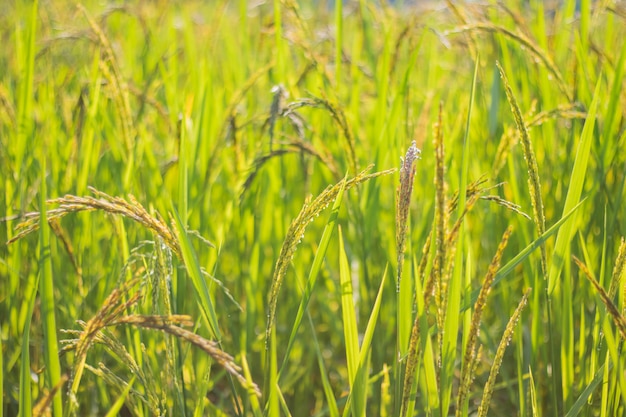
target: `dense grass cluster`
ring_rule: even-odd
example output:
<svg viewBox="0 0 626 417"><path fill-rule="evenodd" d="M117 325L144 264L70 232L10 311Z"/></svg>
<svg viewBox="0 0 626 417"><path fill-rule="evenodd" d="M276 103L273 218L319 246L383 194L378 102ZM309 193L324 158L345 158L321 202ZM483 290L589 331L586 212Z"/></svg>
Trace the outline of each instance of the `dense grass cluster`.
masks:
<svg viewBox="0 0 626 417"><path fill-rule="evenodd" d="M7 416L150 416L252 415L257 416L614 416L626 414L626 335L625 114L626 6L619 1L401 2L209 1L71 2L43 1L0 3L0 348L0 411Z"/></svg>

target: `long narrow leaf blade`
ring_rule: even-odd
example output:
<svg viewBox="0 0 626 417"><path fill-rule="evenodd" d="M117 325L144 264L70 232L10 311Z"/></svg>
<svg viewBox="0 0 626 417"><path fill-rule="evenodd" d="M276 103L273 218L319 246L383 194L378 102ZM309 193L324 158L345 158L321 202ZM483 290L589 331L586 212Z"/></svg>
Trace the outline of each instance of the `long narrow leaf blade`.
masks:
<svg viewBox="0 0 626 417"><path fill-rule="evenodd" d="M355 379L357 381L361 380L363 374L367 369L367 358L370 350L375 328L378 321L378 318L382 301L383 290L386 282L388 267L387 265L382 278L377 296L368 322L359 353L359 360L357 372ZM346 411L349 409L352 401L352 390L351 393L348 397L346 404ZM345 411L343 415L348 415ZM354 381L350 384L353 385Z"/></svg>
<svg viewBox="0 0 626 417"><path fill-rule="evenodd" d="M47 213L45 207L47 198L46 175L46 162L45 155L42 159L42 178L40 190L40 202L42 209L40 212L40 227L39 231L40 245L40 297L43 326L45 341L44 352L44 356L46 364L46 381L50 389L58 384L61 378L61 370L58 349L58 344L56 330L54 291L50 242L50 227L48 224ZM53 412L55 417L63 416L61 392L57 392L53 399Z"/></svg>
<svg viewBox="0 0 626 417"><path fill-rule="evenodd" d="M356 380L359 357L359 349L358 332L353 295L352 279L350 271L349 264L344 245L343 236L339 226L339 251L340 273L341 302L342 306L342 318L346 351L346 356L348 368L348 374L350 381L353 381L350 388L353 397L352 406L353 417L357 417L364 416L365 386L361 382Z"/></svg>
<svg viewBox="0 0 626 417"><path fill-rule="evenodd" d="M117 399L107 413L105 417L113 417L117 416L123 405L136 379L136 376L133 376Z"/></svg>
<svg viewBox="0 0 626 417"><path fill-rule="evenodd" d="M202 312L202 316L205 320L211 333L217 340L221 340L221 336L218 325L217 316L209 292L207 284L202 275L201 269L195 252L189 240L186 229L177 211L173 209L174 224L180 241L181 250L185 267L194 286L200 307Z"/></svg>
<svg viewBox="0 0 626 417"><path fill-rule="evenodd" d="M586 174L591 144L593 137L597 109L599 98L599 91L601 83L601 77L600 77L595 88L594 95L586 121L584 125L582 133L570 179L570 183L563 211L563 213L568 213L579 203ZM571 240L575 225L573 219L569 219L561 228L557 236L555 247L549 271L548 282L548 292L551 294L555 287L565 261L565 256Z"/></svg>

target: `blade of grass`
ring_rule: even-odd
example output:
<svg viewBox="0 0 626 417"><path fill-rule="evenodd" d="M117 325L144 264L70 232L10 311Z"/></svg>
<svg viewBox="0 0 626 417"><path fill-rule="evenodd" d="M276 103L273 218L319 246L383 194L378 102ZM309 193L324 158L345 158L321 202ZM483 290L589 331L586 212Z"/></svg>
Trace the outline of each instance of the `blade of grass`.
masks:
<svg viewBox="0 0 626 417"><path fill-rule="evenodd" d="M16 178L21 182L23 178L20 173L26 168L24 165L27 149L31 143L29 139L34 119L32 114L34 98L33 90L34 70L34 65L36 50L36 34L38 18L38 0L34 0L32 4L27 29L27 36L24 57L18 57L20 68L21 79L19 85L18 120L17 131L18 135L16 143L14 143L15 156ZM18 46L17 51L22 53L23 49ZM17 34L18 43L22 38ZM17 23L15 27L19 27Z"/></svg>
<svg viewBox="0 0 626 417"><path fill-rule="evenodd" d="M537 392L532 370L529 366L529 380L530 400L530 404L532 412L532 417L540 417L539 410L537 403Z"/></svg>
<svg viewBox="0 0 626 417"><path fill-rule="evenodd" d="M253 415L256 417L262 417L262 412L259 402L259 398L251 391L249 391L248 398L251 404ZM241 358L241 366L243 370L243 373L250 387L254 382L252 378L246 356L242 351ZM198 416L204 415L201 412Z"/></svg>
<svg viewBox="0 0 626 417"><path fill-rule="evenodd" d="M28 306L27 314L23 330L22 339L21 357L20 378L19 405L19 410L18 415L21 417L32 417L32 401L31 380L30 357L30 337L29 339L32 318L36 296L36 292L33 291L29 300L23 300L28 303ZM35 286L37 286L39 279L35 277Z"/></svg>
<svg viewBox="0 0 626 417"><path fill-rule="evenodd" d="M40 260L40 276L39 280L40 286L40 298L43 327L45 341L44 346L44 355L46 366L46 381L50 389L58 384L61 378L61 371L58 350L57 334L55 313L54 308L55 304L50 241L50 227L48 224L46 207L47 194L46 155L42 155L41 162L40 207L42 207L39 221L41 226L39 230ZM60 417L63 415L61 392L57 392L53 399L53 416Z"/></svg>
<svg viewBox="0 0 626 417"><path fill-rule="evenodd" d="M275 42L275 48L274 50L276 62L275 71L276 71L275 82L285 82L286 80L284 43L283 38L282 16L281 5L281 0L274 0L273 3L274 14Z"/></svg>
<svg viewBox="0 0 626 417"><path fill-rule="evenodd" d="M221 334L219 329L217 317L209 291L207 284L202 274L195 250L193 248L188 237L186 229L176 209L172 206L174 225L181 248L181 253L187 273L191 279L195 290L198 303L201 309L203 319L207 325L212 337L219 341L221 340Z"/></svg>
<svg viewBox="0 0 626 417"><path fill-rule="evenodd" d="M342 319L349 379L351 383L349 388L353 398L350 408L354 417L361 417L365 416L366 387L366 380L362 375L360 380L356 379L357 375L359 356L359 348L358 331L353 294L352 279L349 264L345 250L342 231L338 225L339 243L340 281L341 289Z"/></svg>
<svg viewBox="0 0 626 417"><path fill-rule="evenodd" d="M97 129L97 116L99 107L101 87L102 84L99 70L101 55L99 49L94 55L91 71L91 83L90 90L92 93L89 107L87 113L84 130L82 137L80 149L80 163L79 170L77 174L76 191L77 196L85 193L87 189L89 174L92 173L92 166L98 163L94 158L94 154L98 156L99 152L94 152L94 136Z"/></svg>
<svg viewBox="0 0 626 417"><path fill-rule="evenodd" d="M359 356L357 373L355 377L355 381L360 381L366 376L362 376L367 370L367 359L370 352L372 342L375 329L378 319L382 302L383 290L387 279L388 265L383 274L376 299L370 315L362 341ZM348 396L343 415L345 417L347 416L350 409L353 395L352 396L352 389Z"/></svg>
<svg viewBox="0 0 626 417"><path fill-rule="evenodd" d="M467 115L465 131L463 139L462 158L462 164L459 176L459 190L458 213L459 219L463 214L466 204L466 194L469 170L470 143L469 139L470 135L470 128L471 118L475 94L477 80L477 76L480 60L478 56L475 63L469 100L469 106ZM459 236L459 241L463 241L462 235Z"/></svg>
<svg viewBox="0 0 626 417"><path fill-rule="evenodd" d="M264 362L269 364L266 374L267 375L266 380L268 381L265 385L264 393L267 393L267 396L264 415L268 417L279 417L279 400L277 363L276 340L276 330L274 326L270 329L270 338L269 349L265 349L266 355L269 355L269 359Z"/></svg>
<svg viewBox="0 0 626 417"><path fill-rule="evenodd" d="M117 416L123 405L136 379L136 376L133 376L130 381L126 385L126 386L107 413L105 417L113 417Z"/></svg>
<svg viewBox="0 0 626 417"><path fill-rule="evenodd" d="M615 128L616 124L619 120L620 110L618 109L620 97L623 91L622 87L623 83L624 64L626 60L626 43L623 43L621 51L618 60L615 66L615 71L610 92L608 106L606 110L606 120L603 127L602 135L603 139L601 143L602 160L604 161L607 147L611 144L618 143L610 139L618 133Z"/></svg>
<svg viewBox="0 0 626 417"><path fill-rule="evenodd" d="M206 362L204 371L204 376L198 385L197 390L197 394L199 399L196 404L193 414L194 417L201 417L205 415L205 405L204 398L207 394L209 390L210 386L211 364ZM181 410L181 413L184 413L184 406L183 397L184 393L180 389L176 399L180 402L179 406ZM250 381L247 374L245 374L247 380ZM181 364L180 366L181 370L183 367ZM245 371L245 364L244 366L244 373ZM243 354L242 357L243 360Z"/></svg>
<svg viewBox="0 0 626 417"><path fill-rule="evenodd" d="M328 377L328 374L324 365L322 354L320 347L319 341L316 334L316 329L309 312L307 310L307 317L311 328L311 332L313 339L315 351L321 378L322 380L322 385L330 417L339 417L339 412L336 399L334 395L332 386ZM347 409L350 406L346 406Z"/></svg>
<svg viewBox="0 0 626 417"><path fill-rule="evenodd" d="M574 417L578 416L585 405L588 401L590 395L594 392L598 385L602 380L604 376L604 369L607 364L603 364L598 370L595 375L592 381L588 384L572 406L565 415L565 417ZM608 368L609 372L614 366L610 363Z"/></svg>
<svg viewBox="0 0 626 417"><path fill-rule="evenodd" d="M574 164L570 178L569 187L563 211L563 213L567 213L571 211L573 207L577 205L580 199L585 178L594 131L597 108L600 97L601 76L597 82L589 112L584 125L576 155ZM555 289L565 261L566 253L570 245L571 239L575 230L575 223L573 218L565 223L558 232L548 276L548 294L552 294Z"/></svg>

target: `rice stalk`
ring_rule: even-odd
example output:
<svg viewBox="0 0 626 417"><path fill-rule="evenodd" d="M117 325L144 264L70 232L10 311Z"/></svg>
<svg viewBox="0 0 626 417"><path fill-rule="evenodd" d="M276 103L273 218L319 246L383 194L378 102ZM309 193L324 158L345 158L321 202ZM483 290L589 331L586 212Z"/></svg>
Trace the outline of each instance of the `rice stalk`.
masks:
<svg viewBox="0 0 626 417"><path fill-rule="evenodd" d="M122 364L129 370L131 374L136 376L139 380L140 384L145 387L145 394L150 402L155 403L158 401L158 395L156 391L156 385L151 377L149 373L149 368L141 366L135 358L127 349L125 345L114 335L102 328L98 333L94 339L94 344L100 344L112 354ZM67 348L70 349L73 345L68 343ZM79 324L84 325L84 323L79 322ZM149 364L145 360L144 364ZM78 335L81 336L79 331Z"/></svg>
<svg viewBox="0 0 626 417"><path fill-rule="evenodd" d="M464 220L468 212L472 209L479 197L478 195L474 194L467 199L463 211L458 219L457 219L448 232L445 241L445 245L449 252L446 255L448 259L445 270L446 283L453 272L455 258L459 233Z"/></svg>
<svg viewBox="0 0 626 417"><path fill-rule="evenodd" d="M408 411L408 406L418 361L420 345L419 344L421 329L420 317L418 313L415 318L411 332L404 377L401 412L404 417ZM445 239L445 247L451 247L454 251L459 230L464 218L479 198L479 194L485 190L478 187L480 180L471 184L467 189L467 199L463 212L449 231ZM436 279L436 274L433 268L423 290L424 306L424 312L428 312L435 287ZM424 283L424 275L428 261L428 255L432 242L432 231L422 248L422 257L418 267L417 274ZM455 196L448 204L448 214L452 213L456 208L456 204L458 204L458 196ZM452 262L446 266L446 274L450 275L452 267ZM453 258L453 252L449 257Z"/></svg>
<svg viewBox="0 0 626 417"><path fill-rule="evenodd" d="M405 368L401 402L401 411L400 415L403 417L407 416L413 386L420 354L420 340L422 331L420 314L415 314L414 320L409 341L409 346ZM433 268L424 287L423 293L424 307L423 306L424 315L428 313L435 289L436 275ZM427 262L427 255L430 249L431 239L428 239L423 248L422 255L423 256L418 269L418 273L422 281Z"/></svg>
<svg viewBox="0 0 626 417"><path fill-rule="evenodd" d="M621 314L611 299L609 295L599 283L595 279L585 264L574 255L572 258L588 280L594 287L598 293L608 312L619 331L623 340L626 340L626 317Z"/></svg>
<svg viewBox="0 0 626 417"><path fill-rule="evenodd" d="M508 80L504 71L500 64L496 63L503 81L506 93L507 99L509 103L518 129L523 147L523 151L528 171L528 182L533 210L533 216L538 232L539 237L545 233L545 222L544 207L541 192L541 186L538 167L529 133L523 118L518 104L514 96ZM543 274L547 273L547 258L545 245L541 245L541 262Z"/></svg>
<svg viewBox="0 0 626 417"><path fill-rule="evenodd" d="M469 184L466 189L466 199L470 199L477 195L480 200L490 201L526 218L531 220L530 216L521 210L521 206L505 199L497 195L482 195L488 191L503 185L504 183L495 184L495 185L487 187L483 187L483 185L487 180L481 177ZM448 202L448 215L452 214L456 209L459 202L459 193L457 190Z"/></svg>
<svg viewBox="0 0 626 417"><path fill-rule="evenodd" d="M475 361L477 356L476 349L476 344L479 336L482 314L496 274L499 269L503 253L513 229L510 226L505 232L497 249L483 282L478 298L475 303L467 341L460 380L460 385L457 400L456 416L461 417L464 406L465 399L468 393L474 374Z"/></svg>
<svg viewBox="0 0 626 417"><path fill-rule="evenodd" d="M528 28L528 24L522 15L516 11L509 7L503 2L498 2L497 6L505 12L514 22L514 26L524 34L528 39L533 37L532 31Z"/></svg>
<svg viewBox="0 0 626 417"><path fill-rule="evenodd" d="M526 305L528 297L532 289L528 287L513 314L509 320L499 344L491 367L489 376L484 389L482 398L477 413L477 417L486 417L489 407L495 383L495 380L500 369L506 348L509 344L522 311Z"/></svg>
<svg viewBox="0 0 626 417"><path fill-rule="evenodd" d="M342 181L334 185L328 187L312 201L305 202L300 212L292 222L288 230L275 265L269 296L268 317L266 329L266 349L270 338L271 329L274 325L277 301L279 292L288 267L292 260L298 245L301 241L307 226L326 208L332 203L342 188L344 182ZM345 191L376 177L389 174L395 171L394 169L367 174L367 171L372 167L368 167L353 178L345 182Z"/></svg>
<svg viewBox="0 0 626 417"><path fill-rule="evenodd" d="M402 359L406 354L407 345L410 337L407 322L402 320L403 317L411 317L413 299L410 280L401 287L402 276L405 257L406 241L409 225L409 213L416 169L416 160L420 158L421 151L417 147L414 139L406 152L405 158L401 158L399 182L396 192L395 212L396 251L397 261L396 294L397 315L396 322L396 353L398 360L395 366L399 367ZM396 388L399 389L402 376L400 372L396 371Z"/></svg>
<svg viewBox="0 0 626 417"><path fill-rule="evenodd" d="M428 312L433 293L435 289L435 301L437 305L437 320L443 322L442 305L442 278L446 253L445 249L447 240L445 228L445 222L447 217L445 195L444 162L444 156L442 130L442 104L440 103L438 118L438 122L435 129L435 136L434 140L436 161L435 178L436 195L435 200L435 220L431 234L435 233L435 258L432 270L423 290L424 304L423 310L425 314ZM421 322L422 318L418 312L415 316L409 340L409 345L404 373L400 410L400 415L403 417L407 415L419 357L420 348ZM418 268L418 274L422 280L427 264L427 257L431 244L431 239L427 239L422 250L422 259ZM441 345L441 334L438 332L438 341Z"/></svg>
<svg viewBox="0 0 626 417"><path fill-rule="evenodd" d="M446 304L445 299L447 286L445 280L444 272L447 253L446 240L447 233L446 231L447 213L445 209L446 205L445 192L446 187L445 178L445 167L444 169L445 158L443 138L442 113L443 104L440 102L438 120L435 130L434 146L435 150L435 222L435 258L433 267L434 279L436 286L437 322L440 329L444 328L443 324L444 320ZM438 345L441 347L442 340L441 333L438 333Z"/></svg>

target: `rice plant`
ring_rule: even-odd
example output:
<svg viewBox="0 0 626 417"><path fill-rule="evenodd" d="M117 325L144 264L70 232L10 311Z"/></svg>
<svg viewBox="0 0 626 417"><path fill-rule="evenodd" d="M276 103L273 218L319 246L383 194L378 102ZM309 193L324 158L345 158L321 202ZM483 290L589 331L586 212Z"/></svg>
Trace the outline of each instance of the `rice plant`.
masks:
<svg viewBox="0 0 626 417"><path fill-rule="evenodd" d="M86 2L38 1L0 3L0 271L0 413L4 416L384 416L616 416L626 414L625 340L626 328L625 123L626 8L620 1L500 2L322 1Z"/></svg>

